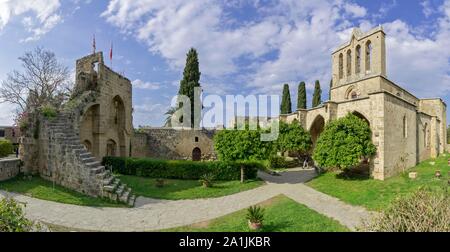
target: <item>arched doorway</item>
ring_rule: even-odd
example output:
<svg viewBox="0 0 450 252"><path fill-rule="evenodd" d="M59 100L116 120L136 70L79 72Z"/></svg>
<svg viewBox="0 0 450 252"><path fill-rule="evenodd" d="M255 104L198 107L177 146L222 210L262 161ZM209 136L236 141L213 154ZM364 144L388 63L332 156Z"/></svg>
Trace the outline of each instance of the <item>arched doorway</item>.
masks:
<svg viewBox="0 0 450 252"><path fill-rule="evenodd" d="M350 169L351 173L356 174L365 178L368 178L370 175L370 165L371 167L370 160L367 158L363 158L362 160L361 158L361 163L355 167L354 166L351 170ZM370 121L361 113L357 111L353 111L352 114L359 118L365 122L366 122L370 129Z"/></svg>
<svg viewBox="0 0 450 252"><path fill-rule="evenodd" d="M124 103L121 97L119 96L115 96L112 101L112 103L110 115L110 119L112 123L112 127L114 128L117 133L117 135L119 142L119 151L118 155L125 157L126 155L126 149L127 147L125 141L126 118L125 113L125 108Z"/></svg>
<svg viewBox="0 0 450 252"><path fill-rule="evenodd" d="M201 149L197 147L195 148L194 149L192 153L192 160L195 161L201 161L201 155L202 157Z"/></svg>
<svg viewBox="0 0 450 252"><path fill-rule="evenodd" d="M107 141L107 156L114 157L117 155L117 145L115 141L111 139Z"/></svg>
<svg viewBox="0 0 450 252"><path fill-rule="evenodd" d="M96 104L89 107L84 113L82 117L80 128L80 139L85 140L83 143L85 146L94 156L99 157L99 151L100 153L99 146L100 146L99 142L99 138L100 118L100 104Z"/></svg>
<svg viewBox="0 0 450 252"><path fill-rule="evenodd" d="M92 153L92 144L89 140L85 140L83 143L83 144L86 148L88 151L88 152Z"/></svg>
<svg viewBox="0 0 450 252"><path fill-rule="evenodd" d="M360 112L354 111L352 114L363 120L370 126L370 123L368 119L362 114Z"/></svg>
<svg viewBox="0 0 450 252"><path fill-rule="evenodd" d="M310 129L311 139L313 144L312 149L314 149L316 145L318 139L320 135L323 131L324 130L325 122L324 118L320 115L318 115L313 122L311 127Z"/></svg>

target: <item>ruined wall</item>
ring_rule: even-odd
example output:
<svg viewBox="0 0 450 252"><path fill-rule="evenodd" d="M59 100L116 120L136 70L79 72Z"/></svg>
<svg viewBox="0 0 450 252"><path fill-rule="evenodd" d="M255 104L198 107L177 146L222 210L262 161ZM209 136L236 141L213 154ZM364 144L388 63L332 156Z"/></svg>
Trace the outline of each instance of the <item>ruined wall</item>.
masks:
<svg viewBox="0 0 450 252"><path fill-rule="evenodd" d="M21 161L20 159L9 159L5 158L7 159L0 159L0 181L3 181L8 180L15 177L20 173Z"/></svg>
<svg viewBox="0 0 450 252"><path fill-rule="evenodd" d="M126 78L104 65L102 53L98 53L83 58L77 61L77 79L75 96L79 96L89 91L97 93L95 100L85 106L81 112L81 116L78 123L80 126L80 137L81 141L86 147L90 151L100 160L106 156L119 156L126 157L130 156L131 141L133 132L132 119L132 86L130 81Z"/></svg>
<svg viewBox="0 0 450 252"><path fill-rule="evenodd" d="M141 130L142 132L135 135L132 141L132 157L148 157L162 159L175 159L192 160L193 156L193 152L195 148L199 148L201 152L201 160L209 160L216 159L216 155L214 149L214 143L213 138L215 134L216 130L212 129L194 130L180 130L169 128L148 128L150 129Z"/></svg>

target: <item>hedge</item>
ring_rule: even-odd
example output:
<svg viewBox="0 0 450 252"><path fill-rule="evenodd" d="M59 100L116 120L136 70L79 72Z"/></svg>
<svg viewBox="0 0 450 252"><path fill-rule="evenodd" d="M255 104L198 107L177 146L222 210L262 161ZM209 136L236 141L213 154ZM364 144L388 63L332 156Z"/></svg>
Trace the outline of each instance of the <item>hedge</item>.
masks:
<svg viewBox="0 0 450 252"><path fill-rule="evenodd" d="M11 154L15 151L14 150L12 143L8 140L0 140L0 158L9 156Z"/></svg>
<svg viewBox="0 0 450 252"><path fill-rule="evenodd" d="M257 176L257 171L260 169L265 169L264 165L259 162L246 161L242 162L229 162L219 161L199 162L179 160L161 160L146 158L133 158L111 157L105 157L103 160L103 165L112 167L113 172L125 175L129 175L153 178L180 179L196 180L206 174L213 174L217 180L223 181L240 180L240 167L242 163L245 168L245 179L255 179Z"/></svg>

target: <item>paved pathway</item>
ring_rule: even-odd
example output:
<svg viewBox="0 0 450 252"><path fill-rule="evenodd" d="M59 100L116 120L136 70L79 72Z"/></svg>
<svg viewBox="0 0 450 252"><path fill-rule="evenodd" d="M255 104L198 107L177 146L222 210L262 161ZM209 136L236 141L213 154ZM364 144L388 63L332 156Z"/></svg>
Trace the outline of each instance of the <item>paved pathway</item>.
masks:
<svg viewBox="0 0 450 252"><path fill-rule="evenodd" d="M369 217L370 213L363 208L348 205L335 198L319 192L303 184L315 176L314 171L303 171L294 169L288 172L281 173L281 176L273 176L260 172L260 177L267 181L267 185L251 190L219 198L175 201L158 200L140 197L136 200L136 208L99 208L70 205L41 200L18 194L9 194L0 190L0 198L9 195L21 202L27 203L26 212L28 218L51 224L83 230L108 231L152 231L188 225L209 220L243 209L282 194L286 195L294 200L338 221L353 230L360 225L360 221Z"/></svg>

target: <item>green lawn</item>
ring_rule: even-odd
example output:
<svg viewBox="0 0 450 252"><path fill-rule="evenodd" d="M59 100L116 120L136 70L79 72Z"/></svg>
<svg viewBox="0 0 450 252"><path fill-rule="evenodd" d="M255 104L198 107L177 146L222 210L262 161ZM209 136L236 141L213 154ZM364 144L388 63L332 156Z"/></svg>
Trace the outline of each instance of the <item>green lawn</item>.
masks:
<svg viewBox="0 0 450 252"><path fill-rule="evenodd" d="M382 181L370 179L346 179L338 178L336 173L325 173L306 184L324 193L331 195L351 204L357 205L361 205L371 210L381 210L386 208L394 198L413 192L423 185L434 190L439 190L446 187L449 176L450 167L446 163L450 155L447 154L436 159L428 160L409 170L404 174ZM415 181L408 178L408 172L413 171L418 172L418 177ZM434 178L435 170L440 170L443 176L441 179ZM436 162L432 166L430 162Z"/></svg>
<svg viewBox="0 0 450 252"><path fill-rule="evenodd" d="M106 207L125 207L125 205L117 203L111 202L105 199L96 198L85 195L57 185L53 189L53 183L38 177L34 177L30 180L22 178L16 178L8 181L0 182L0 190L19 193L32 197L45 200L68 204L85 206Z"/></svg>
<svg viewBox="0 0 450 252"><path fill-rule="evenodd" d="M262 232L345 232L349 230L336 221L320 214L284 196L279 196L260 204L265 210L265 220ZM245 209L226 216L202 223L195 224L190 226L171 229L164 231L175 232L247 232L251 231L248 227L246 217L247 210Z"/></svg>
<svg viewBox="0 0 450 252"><path fill-rule="evenodd" d="M161 188L156 187L155 179L133 176L120 175L119 177L123 183L128 185L133 191L137 195L152 198L174 200L188 199L209 198L220 197L237 193L258 187L264 184L264 181L254 180L250 180L242 184L238 181L225 181L215 182L213 188L203 188L198 180L173 180L165 179L165 185Z"/></svg>

